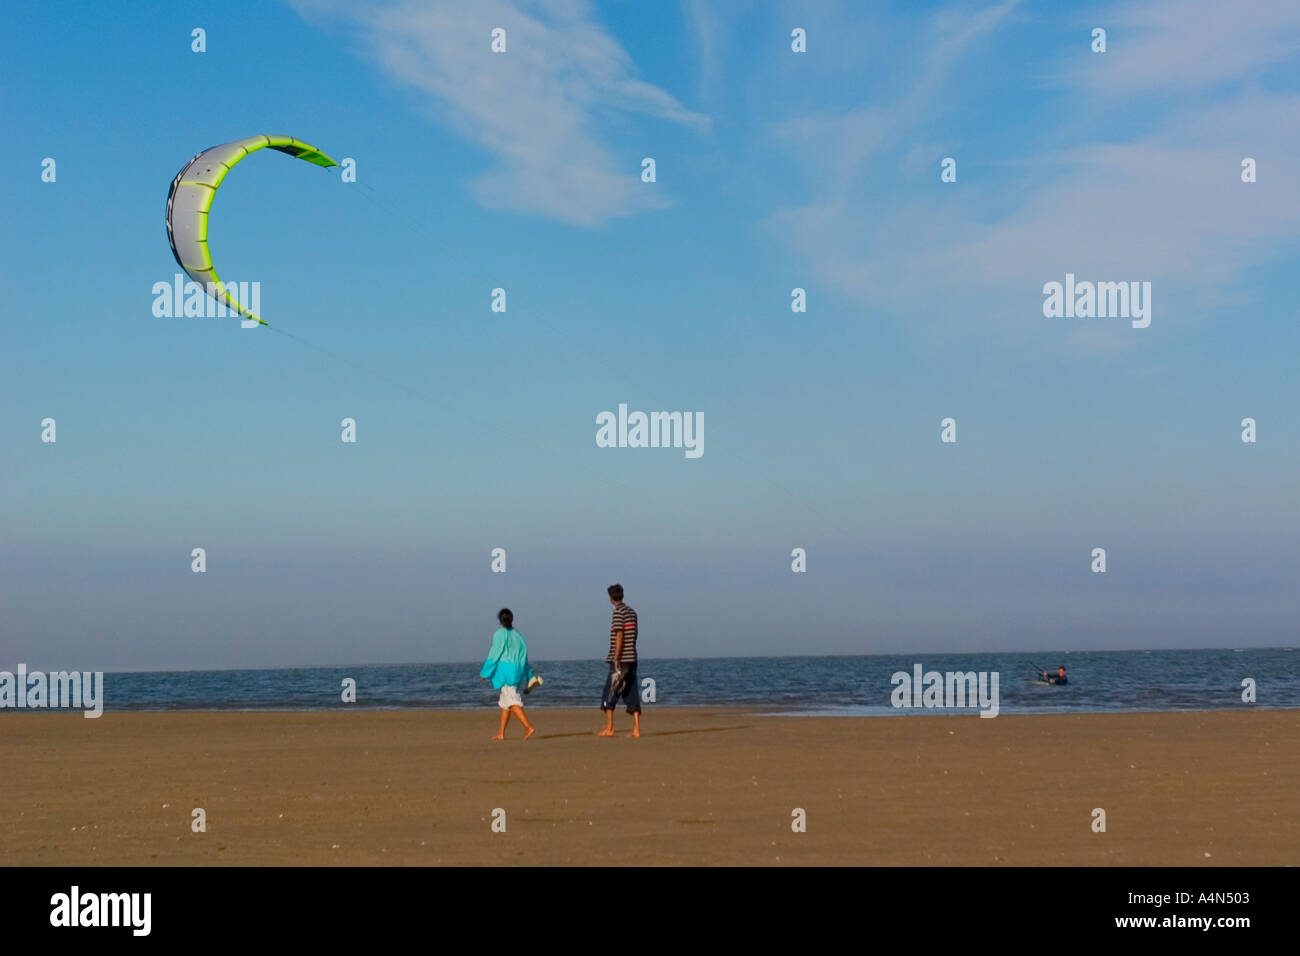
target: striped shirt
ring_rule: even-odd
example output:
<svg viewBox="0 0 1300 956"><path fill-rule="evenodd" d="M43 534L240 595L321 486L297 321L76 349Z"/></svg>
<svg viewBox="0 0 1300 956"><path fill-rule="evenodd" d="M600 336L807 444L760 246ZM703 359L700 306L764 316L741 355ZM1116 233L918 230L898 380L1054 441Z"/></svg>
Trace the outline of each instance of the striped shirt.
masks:
<svg viewBox="0 0 1300 956"><path fill-rule="evenodd" d="M620 664L634 664L637 660L637 615L634 609L624 603L614 607L611 625L610 645L606 660L613 663L617 637L617 633L620 629L624 632Z"/></svg>

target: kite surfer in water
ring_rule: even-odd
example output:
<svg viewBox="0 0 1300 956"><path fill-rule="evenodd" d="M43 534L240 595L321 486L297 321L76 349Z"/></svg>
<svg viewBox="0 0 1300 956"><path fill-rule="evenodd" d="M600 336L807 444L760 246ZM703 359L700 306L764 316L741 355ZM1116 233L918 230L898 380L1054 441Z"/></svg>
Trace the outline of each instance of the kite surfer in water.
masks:
<svg viewBox="0 0 1300 956"><path fill-rule="evenodd" d="M1040 679L1045 683L1057 685L1064 685L1068 683L1065 667L1062 666L1057 668L1057 673L1054 675L1047 672L1042 672Z"/></svg>

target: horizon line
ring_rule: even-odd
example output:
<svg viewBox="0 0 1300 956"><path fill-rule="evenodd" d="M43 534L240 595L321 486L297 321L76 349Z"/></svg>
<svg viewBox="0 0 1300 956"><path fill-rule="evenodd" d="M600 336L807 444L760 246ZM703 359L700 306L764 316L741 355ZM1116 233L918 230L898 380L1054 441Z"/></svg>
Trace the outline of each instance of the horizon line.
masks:
<svg viewBox="0 0 1300 956"><path fill-rule="evenodd" d="M471 660L374 662L368 663L289 665L255 667L207 667L140 669L108 669L90 672L121 674L211 673L299 670L335 670L348 668L399 667L438 665L474 665L476 658ZM1295 651L1295 646L1270 645L1239 647L1121 648L1083 650L943 651L918 652L918 656L961 656L1027 654L1141 653L1217 651L1239 652L1261 650ZM864 654L766 654L677 657L641 657L638 661L670 661L763 660L808 658L812 659L907 656L908 651ZM605 658L536 658L536 663L605 663ZM28 673L39 671L50 673L61 669L33 668L20 661L15 666L24 666ZM14 673L6 668L0 668L4 672Z"/></svg>

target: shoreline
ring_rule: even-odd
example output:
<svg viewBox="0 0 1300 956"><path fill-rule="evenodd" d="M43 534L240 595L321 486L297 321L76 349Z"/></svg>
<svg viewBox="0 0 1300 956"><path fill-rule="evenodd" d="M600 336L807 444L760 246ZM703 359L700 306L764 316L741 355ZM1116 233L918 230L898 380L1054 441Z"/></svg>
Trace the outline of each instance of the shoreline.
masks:
<svg viewBox="0 0 1300 956"><path fill-rule="evenodd" d="M9 772L0 794L0 863L7 865L607 865L616 851L644 865L1300 865L1300 711L1191 711L1121 714L1003 714L994 719L935 712L913 721L763 716L752 707L647 707L641 740L627 739L628 715L615 712L616 738L598 739L599 709L530 709L537 736L524 744L513 721L506 742L492 742L497 710L250 711L109 711L100 719L46 711L46 720L0 721L0 760ZM191 831L193 809L203 808L207 832ZM1107 832L1093 832L1096 808L1105 809ZM806 833L791 830L794 811L806 813ZM506 833L491 830L496 810L504 812Z"/></svg>
<svg viewBox="0 0 1300 956"><path fill-rule="evenodd" d="M100 716L140 714L301 714L354 713L415 713L488 714L497 712L497 707L485 705L456 707L380 706L350 704L325 707L196 707L104 709ZM845 706L842 712L831 708L800 711L778 711L755 705L722 704L718 705L656 703L652 711L725 710L766 718L813 719L905 718L910 717L978 717L978 708L957 709L941 707L881 708L879 713L861 713L853 706ZM1210 708L1205 707L1098 711L1083 709L1028 711L1000 711L997 717L1129 716L1163 714L1204 714L1250 712L1300 712L1300 706L1253 704ZM0 721L8 714L82 715L84 711L72 708L1 707ZM546 706L524 700L527 712L550 713L585 712L600 713L599 707Z"/></svg>

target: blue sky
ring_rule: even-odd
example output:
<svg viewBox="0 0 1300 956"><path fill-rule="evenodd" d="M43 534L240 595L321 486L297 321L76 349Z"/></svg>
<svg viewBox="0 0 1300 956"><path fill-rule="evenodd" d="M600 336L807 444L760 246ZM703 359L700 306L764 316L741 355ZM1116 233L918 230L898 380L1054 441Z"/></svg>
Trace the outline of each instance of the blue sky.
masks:
<svg viewBox="0 0 1300 956"><path fill-rule="evenodd" d="M118 670L474 659L483 652L498 606L509 604L538 658L600 656L608 622L604 586L619 579L642 618L646 656L1273 645L1293 643L1298 606L1297 252L1300 247L1300 14L1293 3L946 4L766 3L385 3L306 0L288 4L134 4L128 13L54 2L14 11L1 38L0 287L8 311L0 345L0 663ZM201 148L259 133L289 134L356 163L358 182L266 150L237 166L213 204L210 246L222 277L262 283L262 316L313 346L228 320L154 318L151 285L176 273L163 226L163 201L175 172ZM706 453L595 447L595 415L618 406L704 413ZM1152 322L1044 318L1042 286L1070 272L1082 279L1152 282ZM939 420L957 419L958 443L940 444ZM1089 572L1091 548L1108 549L1107 574ZM339 442L341 418L357 419L358 444ZM491 548L507 548L508 573L489 572ZM807 548L808 573L791 573L791 548ZM1238 438L1245 416L1260 423L1256 445ZM191 548L207 549L208 572L190 572ZM957 159L957 183L939 182L942 158ZM39 441L44 417L58 420L57 444ZM790 312L792 288L807 289L808 312ZM1241 158L1257 160L1258 182L1241 183ZM492 28L506 29L507 53L489 52ZM489 311L494 287L507 289L508 312ZM192 28L207 30L207 53L190 52ZM792 28L806 29L808 53L790 51ZM1089 50L1096 26L1108 29L1106 54ZM658 182L640 181L644 156L656 158ZM57 182L41 182L42 158L57 160Z"/></svg>

